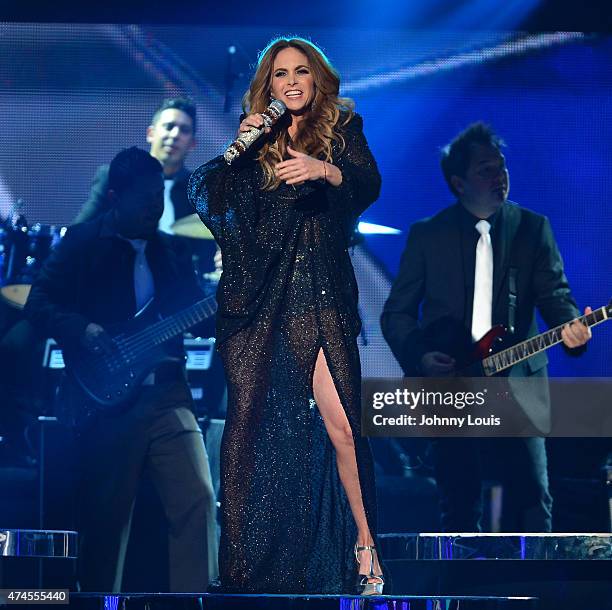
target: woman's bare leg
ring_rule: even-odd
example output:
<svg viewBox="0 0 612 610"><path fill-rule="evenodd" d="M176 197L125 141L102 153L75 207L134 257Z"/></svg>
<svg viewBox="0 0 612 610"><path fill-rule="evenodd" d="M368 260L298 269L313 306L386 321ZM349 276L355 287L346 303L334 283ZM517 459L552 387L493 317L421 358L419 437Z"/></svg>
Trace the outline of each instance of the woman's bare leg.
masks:
<svg viewBox="0 0 612 610"><path fill-rule="evenodd" d="M355 447L351 428L343 408L326 361L324 353L320 348L316 361L313 378L313 394L322 417L328 434L336 452L338 473L348 499L358 532L357 546L368 546L373 545L373 539L366 518L358 475ZM371 557L369 552L360 552L360 573L369 575L370 569ZM381 570L375 555L374 574L381 575Z"/></svg>

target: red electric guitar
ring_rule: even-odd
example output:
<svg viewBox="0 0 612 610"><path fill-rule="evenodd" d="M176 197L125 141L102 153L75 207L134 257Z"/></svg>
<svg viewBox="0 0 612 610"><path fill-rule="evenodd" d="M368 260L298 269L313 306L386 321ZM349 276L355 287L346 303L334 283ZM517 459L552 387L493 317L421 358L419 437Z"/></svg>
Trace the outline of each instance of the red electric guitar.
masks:
<svg viewBox="0 0 612 610"><path fill-rule="evenodd" d="M479 341L472 346L472 351L462 367L459 375L466 376L478 374L488 376L492 376L510 367L519 362L562 342L561 334L563 327L575 321L579 321L587 326L592 327L612 318L612 299L607 305L593 311L589 314L582 315L566 323L551 329L498 352L494 351L497 345L501 342L508 332L503 325L498 325L489 330Z"/></svg>

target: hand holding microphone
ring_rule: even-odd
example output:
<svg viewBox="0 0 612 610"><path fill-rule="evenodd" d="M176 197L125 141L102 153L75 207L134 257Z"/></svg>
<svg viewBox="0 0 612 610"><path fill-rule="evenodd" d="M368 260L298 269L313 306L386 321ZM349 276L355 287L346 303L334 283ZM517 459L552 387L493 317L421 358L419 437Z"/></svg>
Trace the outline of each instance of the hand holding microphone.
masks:
<svg viewBox="0 0 612 610"><path fill-rule="evenodd" d="M266 134L271 131L271 127L266 127L264 122L263 115L259 113L248 114L240 124L238 132L236 137L238 138L243 133L249 132L251 129L255 128L259 129L263 128Z"/></svg>
<svg viewBox="0 0 612 610"><path fill-rule="evenodd" d="M273 100L262 114L251 114L241 123L240 132L237 138L227 149L224 154L224 158L230 166L234 161L245 153L248 149L264 132L268 134L271 128L286 111L286 105L281 101L277 100Z"/></svg>

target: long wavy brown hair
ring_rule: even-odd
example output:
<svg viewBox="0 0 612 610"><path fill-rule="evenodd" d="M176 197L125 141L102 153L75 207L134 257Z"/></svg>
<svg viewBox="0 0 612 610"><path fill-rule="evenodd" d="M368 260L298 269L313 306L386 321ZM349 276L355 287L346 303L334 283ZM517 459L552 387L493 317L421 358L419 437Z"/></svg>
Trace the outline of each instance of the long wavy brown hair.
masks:
<svg viewBox="0 0 612 610"><path fill-rule="evenodd" d="M274 62L277 55L281 50L292 47L303 53L307 58L314 82L315 94L312 102L299 123L298 130L292 141L292 148L308 155L328 161L332 161L332 144L337 141L343 151L345 144L340 128L350 121L354 113L354 103L352 99L339 96L340 78L338 73L320 48L308 40L298 37L273 39L260 53L255 74L248 90L242 98L244 113L261 113L266 109L270 101ZM258 158L264 173L263 190L275 190L280 183L273 169L276 164L289 157L287 150L289 138L288 131L284 128L275 140L264 144L259 153Z"/></svg>

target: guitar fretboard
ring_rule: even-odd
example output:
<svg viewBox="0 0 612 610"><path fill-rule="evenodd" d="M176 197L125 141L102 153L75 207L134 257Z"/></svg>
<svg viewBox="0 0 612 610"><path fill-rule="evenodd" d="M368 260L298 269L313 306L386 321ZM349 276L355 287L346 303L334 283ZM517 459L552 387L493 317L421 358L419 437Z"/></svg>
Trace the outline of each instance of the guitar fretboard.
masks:
<svg viewBox="0 0 612 610"><path fill-rule="evenodd" d="M152 325L128 337L122 339L122 348L132 353L144 351L153 345L159 345L176 336L198 323L213 315L217 309L217 304L214 297L208 297L179 312Z"/></svg>
<svg viewBox="0 0 612 610"><path fill-rule="evenodd" d="M597 325L607 320L609 316L608 307L604 306L585 315L577 318L567 323L560 325L511 347L503 350L484 359L482 363L486 375L490 376L500 372L510 367L519 362L547 349L552 346L562 342L562 331L565 326L575 321L579 321L590 327Z"/></svg>

